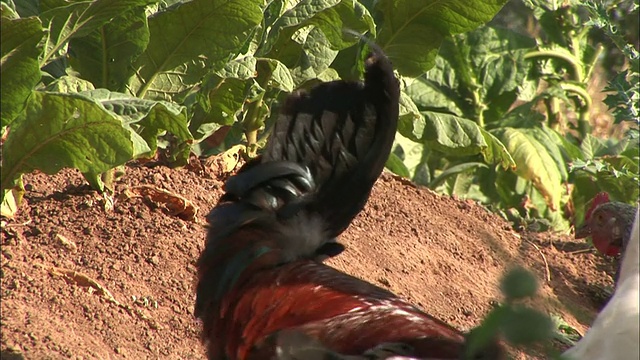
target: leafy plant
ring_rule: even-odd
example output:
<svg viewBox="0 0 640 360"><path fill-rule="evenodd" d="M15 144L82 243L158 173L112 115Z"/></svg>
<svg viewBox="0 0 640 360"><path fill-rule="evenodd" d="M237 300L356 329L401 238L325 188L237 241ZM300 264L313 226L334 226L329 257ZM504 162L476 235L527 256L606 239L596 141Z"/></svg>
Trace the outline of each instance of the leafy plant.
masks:
<svg viewBox="0 0 640 360"><path fill-rule="evenodd" d="M504 297L504 303L497 306L487 314L482 323L468 334L466 350L472 354L485 347L494 339L502 338L511 345L522 348L530 348L536 345L544 345L547 354L553 354L553 358L557 358L558 354L551 346L550 340L554 337L554 323L549 316L537 310L523 304L522 300L535 296L538 289L538 283L536 277L529 271L520 267L516 267L505 273L501 281L501 290Z"/></svg>
<svg viewBox="0 0 640 360"><path fill-rule="evenodd" d="M638 197L637 84L637 51L621 39L601 5L587 3L586 7L599 16L584 27L583 6L531 0L525 2L530 8L526 21L535 21L539 35L535 38L496 23L444 40L431 71L415 78L405 78L407 93L416 106L413 119L402 118L390 168L440 192L481 201L513 220L543 230L550 227L561 232L569 229L572 215L577 219L583 219L585 203L599 191L610 191L617 200L635 202ZM621 140L601 140L590 135L589 118L593 103L587 87L603 48L591 45L590 36L597 27L606 27L628 57L629 68L614 77L606 90L611 92L605 101L613 109L617 122L630 121L636 126ZM502 13L501 17L517 23L518 14Z"/></svg>
<svg viewBox="0 0 640 360"><path fill-rule="evenodd" d="M256 152L277 115L277 108L286 93L324 81L359 77L366 44L343 30L366 34L377 42L395 63L399 73L406 76L418 76L433 67L439 46L453 34L469 31L491 19L507 0L478 1L449 0L445 1L383 0L377 2L348 0L261 1L257 0L223 1L219 0L165 1L150 0L20 1L3 0L1 4L2 32L2 193L3 215L11 215L17 208L22 192L21 175L36 170L52 174L66 167L79 169L91 185L100 190L113 189L114 169L132 159L154 156L160 147L171 165L183 164L191 152L207 154L228 150L237 151L233 146L244 140L250 155ZM408 96L403 95L403 119L414 119L415 107ZM215 134L219 141L204 142Z"/></svg>

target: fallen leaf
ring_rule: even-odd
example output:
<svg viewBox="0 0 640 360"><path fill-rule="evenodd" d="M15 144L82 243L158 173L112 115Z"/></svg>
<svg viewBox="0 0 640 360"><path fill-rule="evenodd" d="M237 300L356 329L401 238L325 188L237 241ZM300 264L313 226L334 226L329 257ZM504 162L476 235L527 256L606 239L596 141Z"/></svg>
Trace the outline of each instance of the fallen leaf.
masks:
<svg viewBox="0 0 640 360"><path fill-rule="evenodd" d="M191 201L181 196L159 188L149 185L141 185L139 186L131 187L124 190L119 197L127 199L132 198L141 197L149 200L161 207L167 210L170 215L176 216L184 220L195 221L198 209Z"/></svg>

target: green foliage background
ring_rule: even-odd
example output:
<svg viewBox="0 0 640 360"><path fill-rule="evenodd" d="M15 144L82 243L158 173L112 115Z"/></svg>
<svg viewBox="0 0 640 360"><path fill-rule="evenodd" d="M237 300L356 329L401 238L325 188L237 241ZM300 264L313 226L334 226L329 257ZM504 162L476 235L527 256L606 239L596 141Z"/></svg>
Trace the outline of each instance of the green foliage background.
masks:
<svg viewBox="0 0 640 360"><path fill-rule="evenodd" d="M380 45L393 62L402 84L401 115L395 147L387 165L390 170L446 194L478 200L516 223L538 229L568 230L575 219L581 220L588 200L599 191L607 190L615 200L634 202L638 199L638 51L618 29L621 8L637 16L637 2L586 2L582 3L529 0L502 8L506 0L480 1L352 0L256 1L191 0L1 1L2 37L2 210L6 216L15 211L22 195L21 175L37 169L51 175L65 167L78 168L97 190L110 190L113 169L132 159L154 156L160 147L174 166L183 165L191 152L204 156L237 149L237 143L245 143L251 156L262 146L284 97L297 88L308 88L321 81L360 78L366 43L342 30L347 29L363 34ZM617 123L630 123L624 136L605 139L592 136L588 121L594 103L587 89L600 63L608 60L612 48L625 63L606 73L610 80L606 101ZM218 131L226 136L216 144L203 141Z"/></svg>
<svg viewBox="0 0 640 360"><path fill-rule="evenodd" d="M508 0L190 0L1 0L1 93L2 161L1 176L2 216L15 214L23 194L22 175L37 170L51 175L67 167L79 169L96 190L112 192L115 169L133 159L151 157L161 148L171 166L183 166L191 153L203 156L236 151L242 142L251 156L258 152L278 114L279 103L292 91L325 81L360 78L366 42L343 31L348 28L376 42L393 61L402 87L398 133L387 167L392 171L445 194L477 200L528 229L567 231L583 218L589 200L599 191L608 191L614 200L637 203L639 178L638 113L639 102L638 1L585 1L513 0L503 7ZM500 333L516 346L550 339L552 325L548 317L516 302L536 293L536 279L520 268L503 278L504 303L488 315L481 327L470 334L470 352ZM587 87L599 73L608 79L606 103L621 133L605 138L594 136L589 122L595 102ZM214 133L221 140L211 144Z"/></svg>

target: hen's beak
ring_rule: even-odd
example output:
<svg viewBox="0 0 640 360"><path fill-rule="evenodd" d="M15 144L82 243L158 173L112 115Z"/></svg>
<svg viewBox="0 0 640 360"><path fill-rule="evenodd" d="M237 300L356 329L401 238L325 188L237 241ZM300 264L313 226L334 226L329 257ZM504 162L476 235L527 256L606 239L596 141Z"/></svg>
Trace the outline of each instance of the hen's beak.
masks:
<svg viewBox="0 0 640 360"><path fill-rule="evenodd" d="M577 228L575 234L575 238L578 239L585 238L591 235L591 228L589 224L588 223L584 223L581 227Z"/></svg>

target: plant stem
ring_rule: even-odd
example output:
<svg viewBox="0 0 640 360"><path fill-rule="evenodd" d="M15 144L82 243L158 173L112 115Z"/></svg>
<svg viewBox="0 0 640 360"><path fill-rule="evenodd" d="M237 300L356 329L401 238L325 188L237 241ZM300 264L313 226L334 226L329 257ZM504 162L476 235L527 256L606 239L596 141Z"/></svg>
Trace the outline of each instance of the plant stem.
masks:
<svg viewBox="0 0 640 360"><path fill-rule="evenodd" d="M583 73L582 75L583 70L578 59L572 55L550 50L539 50L530 52L525 55L525 59L539 58L556 58L565 61L570 67L570 72L572 73L572 77L574 81L582 81Z"/></svg>
<svg viewBox="0 0 640 360"><path fill-rule="evenodd" d="M602 44L599 44L596 48L596 50L592 60L589 65L587 72L585 75L585 81L589 79L591 76L596 63L598 59L602 52L603 52L604 48Z"/></svg>
<svg viewBox="0 0 640 360"><path fill-rule="evenodd" d="M577 97L582 100L579 104L578 117L578 130L581 136L583 140L590 131L590 127L589 118L592 102L592 100L589 94L585 89L580 86L570 83L565 82L560 84L561 88L568 93L571 93Z"/></svg>
<svg viewBox="0 0 640 360"><path fill-rule="evenodd" d="M269 64L262 61L258 61L256 69L258 74L256 81L263 90L254 101L249 104L242 124L247 142L247 152L250 157L254 156L257 149L258 130L264 125L264 115L261 111L264 103L264 96L268 89L268 84L272 76L272 70Z"/></svg>
<svg viewBox="0 0 640 360"><path fill-rule="evenodd" d="M243 128L247 142L247 149L250 156L255 155L257 139L258 130L262 127L263 123L263 118L260 112L263 102L264 95L266 90L260 94L255 101L249 104L243 123Z"/></svg>

